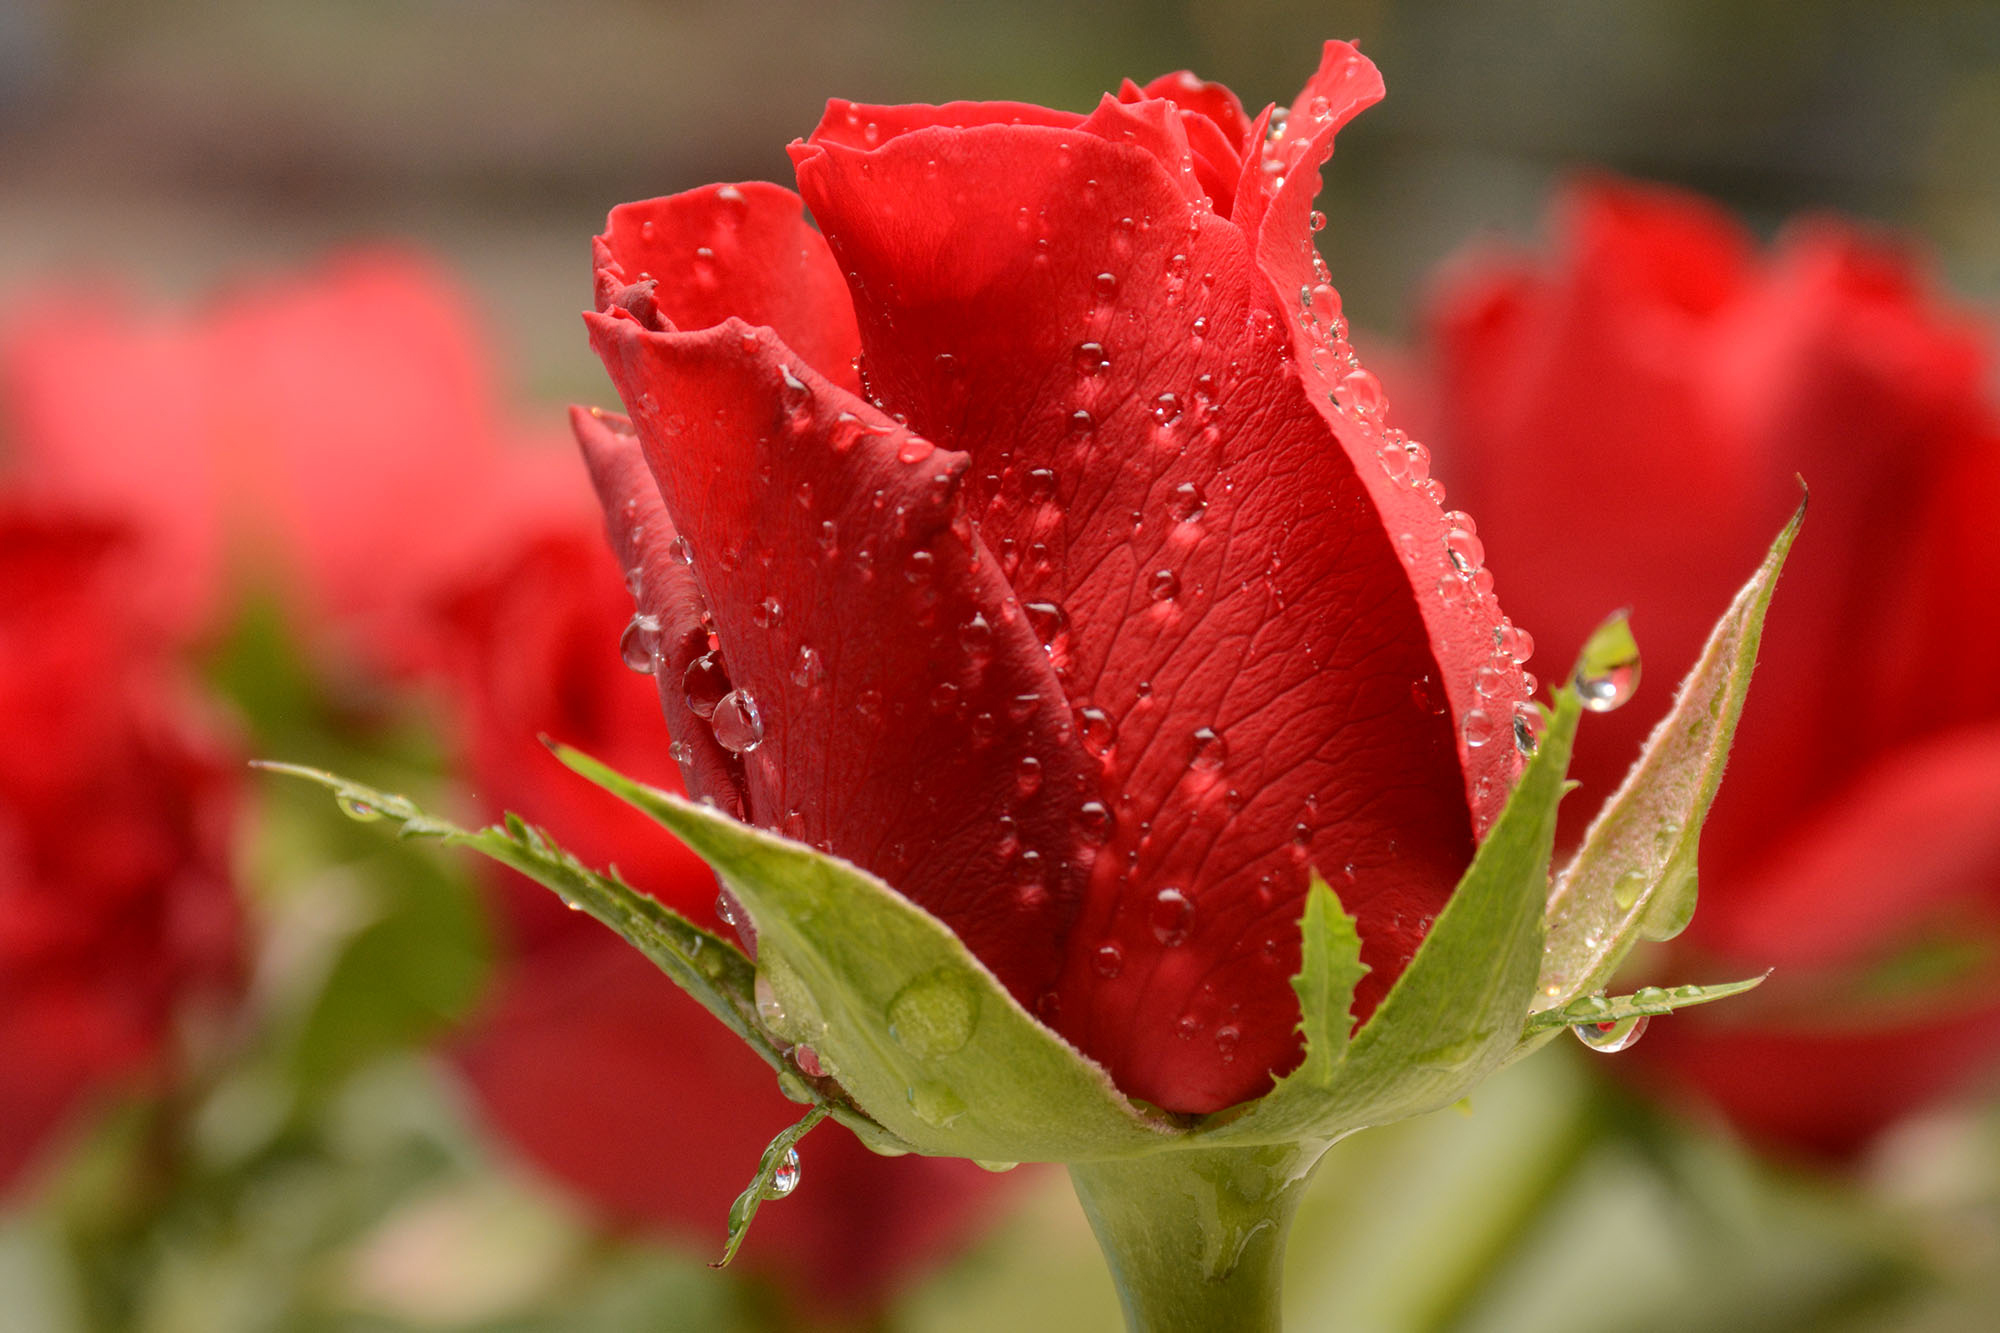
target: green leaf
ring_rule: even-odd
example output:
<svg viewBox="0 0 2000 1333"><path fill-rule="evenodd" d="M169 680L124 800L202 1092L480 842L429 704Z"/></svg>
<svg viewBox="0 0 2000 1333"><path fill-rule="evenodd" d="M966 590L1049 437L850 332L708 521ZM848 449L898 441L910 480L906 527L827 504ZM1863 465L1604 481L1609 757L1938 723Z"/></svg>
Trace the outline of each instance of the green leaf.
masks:
<svg viewBox="0 0 2000 1333"><path fill-rule="evenodd" d="M1545 1032L1579 1024L1617 1022L1633 1018L1663 1015L1678 1009L1704 1004L1744 993L1759 986L1768 976L1768 972L1759 976L1733 982L1707 985L1682 985L1670 988L1645 987L1629 995L1610 997L1595 995L1578 998L1559 1008L1542 1010L1531 1015L1523 1030L1524 1040Z"/></svg>
<svg viewBox="0 0 2000 1333"><path fill-rule="evenodd" d="M798 1186L801 1168L795 1154L797 1143L829 1115L829 1107L816 1104L801 1120L778 1134L763 1153L756 1175L731 1206L728 1217L728 1238L723 1256L709 1266L716 1268L726 1267L736 1255L761 1204L767 1200L782 1199ZM781 1171L794 1172L791 1183L781 1186L777 1183Z"/></svg>
<svg viewBox="0 0 2000 1333"><path fill-rule="evenodd" d="M1361 943L1354 918L1345 912L1334 892L1314 869L1311 874L1302 922L1303 942L1301 971L1291 982L1300 999L1301 1017L1299 1028L1305 1038L1305 1059L1293 1076L1322 1089L1331 1083L1336 1067L1345 1054L1352 1027L1352 1003L1354 988L1369 969L1359 958Z"/></svg>
<svg viewBox="0 0 2000 1333"><path fill-rule="evenodd" d="M1582 847L1556 881L1548 903L1548 938L1536 1007L1550 1010L1603 988L1638 938L1669 939L1685 927L1695 907L1697 838L1718 786L1752 674L1765 616L1777 579L1806 511L1803 503L1771 547L1765 561L1723 615L1677 695L1674 706L1651 735L1637 764L1588 830Z"/></svg>
<svg viewBox="0 0 2000 1333"><path fill-rule="evenodd" d="M875 877L852 864L627 778L573 749L555 748L562 762L659 821L706 861L753 917L758 933L758 981L766 992L765 1020L788 1040L810 1045L861 1109L920 1153L995 1161L1077 1161L1131 1155L1169 1145L1173 1123L1142 1113L1114 1088L1104 1071L1027 1013L948 928Z"/></svg>
<svg viewBox="0 0 2000 1333"><path fill-rule="evenodd" d="M1543 913L1557 813L1581 705L1574 689L1557 690L1547 731L1505 807L1407 968L1366 1025L1354 1036L1328 1087L1291 1073L1266 1096L1201 1133L1202 1142L1277 1143L1316 1137L1330 1139L1355 1129L1423 1113L1455 1101L1513 1052L1532 998L1541 954Z"/></svg>
<svg viewBox="0 0 2000 1333"><path fill-rule="evenodd" d="M316 769L283 763L261 762L256 767L308 780L332 791L342 810L359 821L391 820L402 838L435 838L447 845L470 847L553 889L569 906L589 913L635 945L676 982L776 1068L789 1071L791 1064L757 1024L753 966L733 943L699 927L614 877L591 870L537 829L509 813L503 825L470 831L425 813L405 796L383 792Z"/></svg>

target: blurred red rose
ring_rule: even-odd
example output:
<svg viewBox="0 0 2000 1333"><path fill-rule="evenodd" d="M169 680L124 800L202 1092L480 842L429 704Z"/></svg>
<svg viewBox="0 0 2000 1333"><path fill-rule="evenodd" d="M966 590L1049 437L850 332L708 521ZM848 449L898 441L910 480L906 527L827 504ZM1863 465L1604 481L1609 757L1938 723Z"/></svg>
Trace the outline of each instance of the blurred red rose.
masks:
<svg viewBox="0 0 2000 1333"><path fill-rule="evenodd" d="M1828 219L1795 226L1763 257L1742 229L1702 201L1670 191L1597 182L1567 198L1556 257L1470 256L1442 287L1431 320L1436 442L1478 507L1486 550L1510 572L1510 605L1560 660L1608 610L1630 604L1652 688L1580 738L1574 772L1585 787L1569 808L1571 837L1608 792L1769 533L1797 500L1797 474L1812 486L1812 520L1767 623L1756 687L1702 844L1702 907L1673 950L1672 972L1712 977L1778 969L1755 997L1662 1020L1629 1064L1657 1085L1696 1085L1756 1137L1825 1153L1849 1152L1898 1115L1994 1068L2000 1044L2000 608L1990 575L2000 550L2000 419L1994 410L1991 331L1934 296L1917 264L1889 240Z"/></svg>
<svg viewBox="0 0 2000 1333"><path fill-rule="evenodd" d="M494 877L507 907L509 959L484 1018L459 1045L464 1066L491 1123L541 1168L623 1222L664 1229L696 1250L719 1250L729 1206L751 1177L765 1144L799 1114L777 1091L773 1072L637 952L593 920L568 912L549 891L503 871ZM678 790L674 764L657 742L658 701L649 683L624 667L618 648L631 608L582 477L568 459L563 479L581 510L490 527L489 556L447 597L441 655L470 779L489 818L506 809L526 812L589 863L617 865L628 880L693 920L715 929L716 881L705 865L650 820L556 764L537 737L544 734L584 748L636 777ZM740 1263L774 1276L796 1298L823 1310L869 1307L968 1235L999 1181L968 1163L917 1158L889 1161L870 1153L846 1132L830 1132L804 1145L806 1183L784 1203L764 1209Z"/></svg>
<svg viewBox="0 0 2000 1333"><path fill-rule="evenodd" d="M0 497L0 714L8 730L0 751L0 1190L9 1185L92 1096L168 1073L175 1024L195 1007L224 999L237 981L239 918L227 861L239 759L217 740L211 718L177 686L175 663L132 610L138 548L119 524Z"/></svg>
<svg viewBox="0 0 2000 1333"><path fill-rule="evenodd" d="M1376 430L1380 386L1350 358L1334 292L1312 247L1312 202L1337 129L1382 94L1376 69L1350 46L1334 42L1286 119L1248 116L1229 90L1179 73L1107 98L1088 116L1011 103L868 107L837 102L793 156L813 231L796 195L772 185L719 186L615 209L596 248L597 310L586 318L633 422L577 418L640 608L657 622L660 690L692 790L864 866L943 919L1022 1001L1109 1070L1122 1090L1179 1112L1208 1112L1260 1094L1298 1059L1298 923L1309 865L1323 872L1361 923L1364 1015L1399 973L1450 893L1519 768L1512 713L1523 685L1477 553L1456 547L1422 448Z"/></svg>
<svg viewBox="0 0 2000 1333"><path fill-rule="evenodd" d="M382 663L399 661L411 626L398 619L458 545L448 514L488 465L504 434L484 348L467 302L428 262L397 252L360 252L329 263L320 271L245 284L197 309L132 310L132 298L110 291L93 303L66 291L26 303L0 327L0 401L21 487L131 515L151 553L134 592L132 613L161 619L180 634L203 634L223 624L246 589L280 593L297 630Z"/></svg>

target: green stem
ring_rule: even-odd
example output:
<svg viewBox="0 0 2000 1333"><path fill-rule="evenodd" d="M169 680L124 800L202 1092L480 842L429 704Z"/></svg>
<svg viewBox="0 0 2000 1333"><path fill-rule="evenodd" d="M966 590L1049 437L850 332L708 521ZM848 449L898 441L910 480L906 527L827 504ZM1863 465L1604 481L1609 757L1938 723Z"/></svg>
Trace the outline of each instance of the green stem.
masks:
<svg viewBox="0 0 2000 1333"><path fill-rule="evenodd" d="M1314 1143L1268 1147L1196 1149L1166 1152L1133 1159L1071 1164L1072 1181L1106 1258L1132 1333L1202 1333L1225 1329L1235 1333L1273 1333L1281 1328L1280 1293L1285 1243L1292 1217L1311 1172L1327 1145Z"/></svg>

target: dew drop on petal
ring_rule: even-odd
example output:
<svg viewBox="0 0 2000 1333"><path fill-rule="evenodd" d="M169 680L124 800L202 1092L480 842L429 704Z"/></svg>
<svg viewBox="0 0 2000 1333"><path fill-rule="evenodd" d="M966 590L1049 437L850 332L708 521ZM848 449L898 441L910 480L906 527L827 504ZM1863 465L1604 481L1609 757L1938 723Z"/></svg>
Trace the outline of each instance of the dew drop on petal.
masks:
<svg viewBox="0 0 2000 1333"><path fill-rule="evenodd" d="M743 754L755 750L764 738L764 726L760 707L748 690L734 688L716 703L710 720L717 742L734 753Z"/></svg>
<svg viewBox="0 0 2000 1333"><path fill-rule="evenodd" d="M1193 747L1189 763L1191 768L1202 771L1212 772L1221 768L1227 756L1227 748L1222 736L1212 728L1204 726L1195 730L1192 734Z"/></svg>
<svg viewBox="0 0 2000 1333"><path fill-rule="evenodd" d="M809 645L801 644L794 657L790 674L791 683L801 688L810 688L817 685L824 679L825 671L824 664L818 651Z"/></svg>
<svg viewBox="0 0 2000 1333"><path fill-rule="evenodd" d="M653 675L658 665L661 624L657 617L640 613L633 616L626 626L620 638L619 650L622 661L629 669L640 674Z"/></svg>
<svg viewBox="0 0 2000 1333"><path fill-rule="evenodd" d="M721 700L731 692L732 687L718 653L712 651L692 660L683 673L682 686L689 709L703 719L712 719Z"/></svg>
<svg viewBox="0 0 2000 1333"><path fill-rule="evenodd" d="M1474 708L1466 712L1461 721L1461 729L1468 747L1475 748L1482 747L1492 741L1497 733L1498 727L1492 715L1484 709Z"/></svg>
<svg viewBox="0 0 2000 1333"><path fill-rule="evenodd" d="M1158 891L1149 909L1149 921L1156 939L1166 947L1176 947L1185 942L1191 929L1194 915L1194 905L1178 887L1167 887Z"/></svg>
<svg viewBox="0 0 2000 1333"><path fill-rule="evenodd" d="M1184 482L1177 486L1170 497L1169 512L1176 521L1190 523L1198 521L1206 510L1206 500L1200 488L1192 482Z"/></svg>
<svg viewBox="0 0 2000 1333"><path fill-rule="evenodd" d="M1093 956L1093 966L1098 975L1108 980L1116 978L1122 971L1124 960L1122 948L1114 942L1108 942L1099 946Z"/></svg>

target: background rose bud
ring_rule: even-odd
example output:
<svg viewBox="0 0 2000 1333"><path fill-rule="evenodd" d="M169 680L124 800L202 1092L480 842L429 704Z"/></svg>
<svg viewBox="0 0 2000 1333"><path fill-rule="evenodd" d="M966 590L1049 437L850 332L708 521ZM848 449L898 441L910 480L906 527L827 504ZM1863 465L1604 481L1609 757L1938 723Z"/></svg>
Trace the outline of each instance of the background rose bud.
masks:
<svg viewBox="0 0 2000 1333"><path fill-rule="evenodd" d="M0 499L0 714L8 725L0 756L0 1190L13 1183L77 1110L113 1090L161 1079L172 1070L175 1024L228 995L237 979L239 921L227 860L236 785L235 758L217 738L212 719L183 691L166 648L130 610L139 575L132 535L115 523L10 498Z"/></svg>
<svg viewBox="0 0 2000 1333"><path fill-rule="evenodd" d="M427 261L401 251L356 251L312 273L241 285L202 309L144 309L122 292L91 303L66 292L25 302L0 329L0 397L23 486L51 495L127 514L150 551L134 610L186 636L211 635L227 623L244 591L279 594L297 631L376 667L407 664L413 627L404 617L456 551L459 535L449 516L471 508L506 434L486 356L467 300Z"/></svg>
<svg viewBox="0 0 2000 1333"><path fill-rule="evenodd" d="M1436 439L1478 506L1486 549L1510 573L1510 607L1557 654L1579 640L1610 603L1630 602L1650 681L1672 681L1694 657L1706 627L1802 476L1812 488L1812 529L1769 619L1756 692L1704 839L1702 909L1674 949L1676 970L1778 969L1754 997L1663 1023L1629 1065L1660 1086L1695 1085L1752 1134L1816 1151L1845 1152L1903 1112L1991 1070L2000 1050L2000 673L2000 603L1991 586L2000 474L1989 330L1934 297L1918 265L1886 239L1828 219L1795 225L1766 256L1721 212L1683 193L1598 181L1573 190L1560 212L1557 253L1547 261L1488 251L1468 256L1440 290L1430 320ZM1579 832L1669 698L1657 685L1579 741L1569 827Z"/></svg>
<svg viewBox="0 0 2000 1333"><path fill-rule="evenodd" d="M790 192L765 184L714 187L616 209L598 243L592 337L633 419L576 418L640 610L658 624L653 665L690 788L748 819L858 863L946 922L1021 1002L1108 1069L1122 1091L1175 1111L1210 1112L1262 1093L1298 1060L1298 924L1309 866L1323 872L1361 923L1364 1017L1396 978L1459 877L1519 767L1513 718L1524 684L1470 529L1442 512L1423 449L1380 431L1380 388L1352 359L1308 216L1334 132L1382 91L1373 65L1336 42L1286 119L1249 118L1229 91L1179 73L1107 98L1088 116L1008 103L875 107L837 102L793 156L815 231Z"/></svg>
<svg viewBox="0 0 2000 1333"><path fill-rule="evenodd" d="M506 956L482 1019L458 1043L459 1056L491 1125L542 1168L620 1222L665 1230L698 1250L709 1250L764 1145L798 1113L776 1090L771 1070L626 943L510 871L493 876L506 909ZM563 458L565 490L584 506L561 514L497 513L476 562L440 599L443 616L438 651L469 777L487 817L526 810L592 865L616 864L627 879L691 919L715 929L715 877L694 855L642 815L553 763L539 736L574 742L655 783L677 788L673 762L658 743L658 700L647 682L622 666L617 649L631 606L572 461ZM741 1262L780 1281L793 1298L822 1313L870 1309L966 1238L1001 1180L967 1163L914 1157L890 1161L843 1135L813 1142L813 1188L766 1215Z"/></svg>

